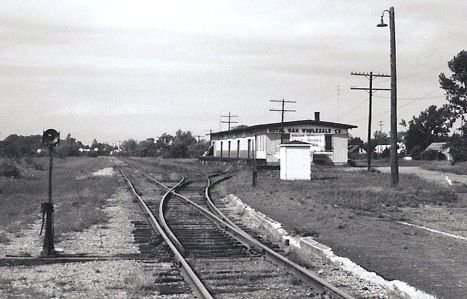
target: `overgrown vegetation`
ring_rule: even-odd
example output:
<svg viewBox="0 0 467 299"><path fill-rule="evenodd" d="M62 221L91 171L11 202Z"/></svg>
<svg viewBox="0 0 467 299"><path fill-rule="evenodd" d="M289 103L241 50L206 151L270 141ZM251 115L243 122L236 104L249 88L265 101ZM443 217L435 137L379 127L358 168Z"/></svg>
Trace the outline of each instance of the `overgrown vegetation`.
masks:
<svg viewBox="0 0 467 299"><path fill-rule="evenodd" d="M149 138L138 143L132 139L126 140L122 142L122 149L121 154L127 156L150 157L173 158L195 158L201 156L209 147L209 142L202 140L197 141L190 131L186 131L178 130L174 136L164 133L156 140L153 138Z"/></svg>
<svg viewBox="0 0 467 299"><path fill-rule="evenodd" d="M4 159L0 164L0 176L7 177L16 178L20 177L21 174L16 161L12 159Z"/></svg>
<svg viewBox="0 0 467 299"><path fill-rule="evenodd" d="M373 212L377 215L386 209L402 207L416 207L424 203L439 204L456 202L457 198L455 194L449 190L436 185L430 184L414 175L401 175L400 187L396 189L390 188L390 175L375 172L357 171L350 172L337 168L318 167L313 169L311 181L284 181L279 179L279 172L270 170L260 172L258 178L258 184L256 188L251 186L251 171L241 171L231 180L229 185L225 185L225 195L229 193L235 193L242 197L260 196L274 199L278 197L282 197L303 203L308 201L321 202L326 204L335 205L355 210Z"/></svg>
<svg viewBox="0 0 467 299"><path fill-rule="evenodd" d="M467 162L460 162L453 165L450 163L446 161L430 161L432 162L422 164L421 167L425 169L430 170L448 173L452 173L462 175L467 175Z"/></svg>
<svg viewBox="0 0 467 299"><path fill-rule="evenodd" d="M106 216L100 208L108 197L113 193L115 187L118 183L116 179L111 177L93 177L89 175L93 172L106 167L112 166L112 162L103 157L95 159L73 158L64 160L58 159L54 161L53 192L53 201L56 207L55 220L55 230L57 235L71 231L83 230L94 224L106 221ZM43 165L42 158L35 158L34 164L22 163L26 174L18 178L0 177L0 227L9 232L15 232L39 219L41 203L48 200L48 172L39 170L34 165Z"/></svg>

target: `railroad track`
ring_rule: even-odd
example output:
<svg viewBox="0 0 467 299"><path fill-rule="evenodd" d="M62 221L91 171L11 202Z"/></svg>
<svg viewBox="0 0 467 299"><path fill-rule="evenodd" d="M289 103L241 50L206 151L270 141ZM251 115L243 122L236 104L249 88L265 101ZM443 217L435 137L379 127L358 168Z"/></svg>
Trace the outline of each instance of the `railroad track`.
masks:
<svg viewBox="0 0 467 299"><path fill-rule="evenodd" d="M196 297L207 298L346 298L353 298L320 279L308 270L297 265L278 253L281 249L267 247L247 233L238 225L230 221L213 203L209 196L210 178L198 178L188 182L182 178L177 182L162 182L135 168L131 168L126 172L118 168L132 190L140 205L144 209L152 224L171 250L174 258L180 266L181 273L190 284ZM154 194L154 184L160 190L164 190L163 196L142 196L142 193ZM142 182L137 189L135 186L136 181Z"/></svg>

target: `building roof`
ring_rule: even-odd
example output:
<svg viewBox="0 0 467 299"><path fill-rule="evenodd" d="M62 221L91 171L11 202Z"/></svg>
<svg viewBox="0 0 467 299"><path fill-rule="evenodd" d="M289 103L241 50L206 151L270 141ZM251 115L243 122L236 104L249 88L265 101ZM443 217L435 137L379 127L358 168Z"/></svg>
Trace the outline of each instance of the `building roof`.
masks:
<svg viewBox="0 0 467 299"><path fill-rule="evenodd" d="M446 142L434 142L430 144L425 150L432 150L441 151L446 149Z"/></svg>
<svg viewBox="0 0 467 299"><path fill-rule="evenodd" d="M329 122L324 121L308 120L296 120L298 121L293 121L283 122L284 126L305 125L324 126L345 129L357 128L357 126L348 124ZM243 126L239 128L235 128L228 131L214 132L210 135L215 136L228 133L229 134L245 132L260 129L271 127L280 127L281 123L276 121L275 123L271 123L261 124L250 126Z"/></svg>

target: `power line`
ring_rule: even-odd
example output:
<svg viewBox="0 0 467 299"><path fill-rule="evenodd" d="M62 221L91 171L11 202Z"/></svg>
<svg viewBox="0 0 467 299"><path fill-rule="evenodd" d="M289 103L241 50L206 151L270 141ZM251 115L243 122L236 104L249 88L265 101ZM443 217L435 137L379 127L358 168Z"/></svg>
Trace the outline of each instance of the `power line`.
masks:
<svg viewBox="0 0 467 299"><path fill-rule="evenodd" d="M422 100L429 99L438 98L445 95L429 96L436 92L440 90L438 89L433 91L432 91L420 97L403 97L397 98L401 100L406 100L410 101L414 100ZM380 96L376 96L375 94L375 97L389 99L388 97Z"/></svg>
<svg viewBox="0 0 467 299"><path fill-rule="evenodd" d="M349 114L358 108L368 100L366 99L365 99L352 108L350 110L346 111L345 115L348 115Z"/></svg>

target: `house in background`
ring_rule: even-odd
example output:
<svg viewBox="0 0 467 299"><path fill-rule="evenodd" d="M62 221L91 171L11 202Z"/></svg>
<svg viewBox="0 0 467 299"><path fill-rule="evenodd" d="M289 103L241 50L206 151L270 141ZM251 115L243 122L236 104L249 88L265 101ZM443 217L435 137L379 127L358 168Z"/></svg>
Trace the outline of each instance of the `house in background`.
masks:
<svg viewBox="0 0 467 299"><path fill-rule="evenodd" d="M424 151L433 150L443 154L449 162L453 160L452 156L449 152L450 148L448 147L446 142L432 142Z"/></svg>

